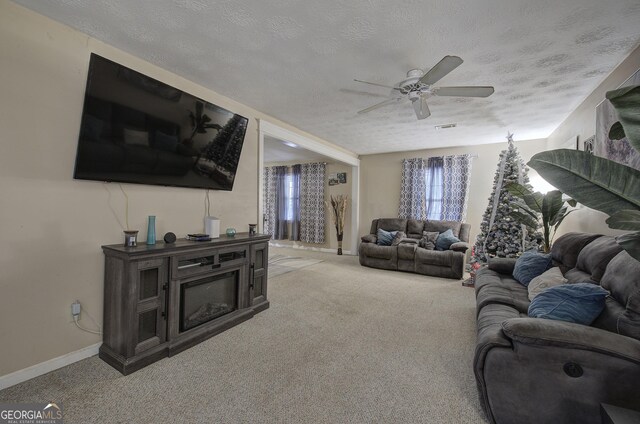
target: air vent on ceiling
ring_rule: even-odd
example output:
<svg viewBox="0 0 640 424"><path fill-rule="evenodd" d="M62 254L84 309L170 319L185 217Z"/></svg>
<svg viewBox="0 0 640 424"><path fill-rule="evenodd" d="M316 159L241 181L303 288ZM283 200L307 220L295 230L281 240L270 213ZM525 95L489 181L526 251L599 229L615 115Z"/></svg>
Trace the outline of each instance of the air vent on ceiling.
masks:
<svg viewBox="0 0 640 424"><path fill-rule="evenodd" d="M444 129L453 128L457 126L457 124L455 123L448 123L450 124L437 125L436 124L435 129L440 130L440 129Z"/></svg>

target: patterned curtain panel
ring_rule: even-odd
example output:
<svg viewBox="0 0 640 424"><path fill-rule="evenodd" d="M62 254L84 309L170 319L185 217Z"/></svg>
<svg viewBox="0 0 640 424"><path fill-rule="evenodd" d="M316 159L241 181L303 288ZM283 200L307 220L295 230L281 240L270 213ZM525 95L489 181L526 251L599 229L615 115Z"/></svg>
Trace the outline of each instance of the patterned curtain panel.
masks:
<svg viewBox="0 0 640 424"><path fill-rule="evenodd" d="M287 188L286 179L288 167L284 166L276 166L274 171L276 188L275 199L276 218L275 220L274 231L272 235L273 239L277 240L288 239L287 206Z"/></svg>
<svg viewBox="0 0 640 424"><path fill-rule="evenodd" d="M400 199L398 218L426 219L426 177L425 173L427 166L427 160L420 158L414 158L412 159L404 159L402 162L402 177Z"/></svg>
<svg viewBox="0 0 640 424"><path fill-rule="evenodd" d="M264 167L263 174L263 204L264 224L263 233L266 234L273 235L275 230L276 216L276 184L275 167Z"/></svg>
<svg viewBox="0 0 640 424"><path fill-rule="evenodd" d="M291 207L292 211L291 221L291 229L290 240L296 241L300 241L300 191L301 165L297 164L292 166L292 190L291 194L292 198Z"/></svg>
<svg viewBox="0 0 640 424"><path fill-rule="evenodd" d="M472 160L471 155L446 156L443 157L444 162L443 167L443 191L442 214L442 219L463 222L466 218Z"/></svg>
<svg viewBox="0 0 640 424"><path fill-rule="evenodd" d="M301 164L300 181L300 241L311 243L325 243L325 200L324 196L325 178L325 171L326 165L322 163Z"/></svg>

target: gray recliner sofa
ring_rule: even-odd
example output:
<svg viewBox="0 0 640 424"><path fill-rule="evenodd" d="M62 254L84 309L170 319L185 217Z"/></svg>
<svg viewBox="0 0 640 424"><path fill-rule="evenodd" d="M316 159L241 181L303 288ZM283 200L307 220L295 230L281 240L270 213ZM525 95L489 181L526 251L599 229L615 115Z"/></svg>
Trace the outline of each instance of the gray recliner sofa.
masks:
<svg viewBox="0 0 640 424"><path fill-rule="evenodd" d="M453 221L423 220L392 218L380 218L372 221L370 233L362 237L362 242L359 247L359 260L361 265L375 268L404 271L445 278L462 279L464 272L466 252L468 246L470 228L469 224ZM418 246L418 242L423 235L423 231L437 232L441 233L450 228L453 233L461 242L454 243L449 250L441 251L425 249ZM388 231L402 231L408 236L396 246L383 246L376 244L378 228Z"/></svg>
<svg viewBox="0 0 640 424"><path fill-rule="evenodd" d="M483 407L490 422L499 424L560 423L601 424L600 404L605 403L636 410L640 409L640 263L622 250L613 237L580 233L569 233L557 239L552 248L553 265L558 266L569 283L587 282L600 285L610 292L604 310L590 326L538 318L529 318L527 314L529 303L527 288L512 277L516 259L491 259L488 267L478 271L475 284L477 309L477 341L474 362L474 370Z"/></svg>

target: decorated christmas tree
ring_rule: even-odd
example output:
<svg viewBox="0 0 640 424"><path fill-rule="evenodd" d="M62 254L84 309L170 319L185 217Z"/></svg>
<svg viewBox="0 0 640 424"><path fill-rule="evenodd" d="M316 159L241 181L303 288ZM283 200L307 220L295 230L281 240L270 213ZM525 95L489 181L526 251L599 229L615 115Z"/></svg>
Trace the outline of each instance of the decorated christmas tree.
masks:
<svg viewBox="0 0 640 424"><path fill-rule="evenodd" d="M500 153L498 165L488 206L483 216L471 259L472 263L486 263L489 257L503 257L514 258L519 256L522 252L538 246L538 234L532 233L509 217L510 211L510 205L514 198L504 187L510 183L519 183L531 189L528 176L528 169L514 144L512 134L508 134L508 148Z"/></svg>

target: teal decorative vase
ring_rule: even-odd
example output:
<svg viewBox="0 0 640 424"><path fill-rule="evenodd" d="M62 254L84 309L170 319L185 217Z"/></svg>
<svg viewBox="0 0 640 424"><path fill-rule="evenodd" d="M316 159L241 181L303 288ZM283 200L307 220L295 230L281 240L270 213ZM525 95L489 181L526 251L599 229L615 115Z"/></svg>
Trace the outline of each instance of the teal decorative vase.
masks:
<svg viewBox="0 0 640 424"><path fill-rule="evenodd" d="M156 240L155 221L156 216L149 216L148 219L147 241L147 245L152 245L156 244Z"/></svg>
<svg viewBox="0 0 640 424"><path fill-rule="evenodd" d="M227 237L234 237L236 233L236 229L234 228L227 228L226 233Z"/></svg>

